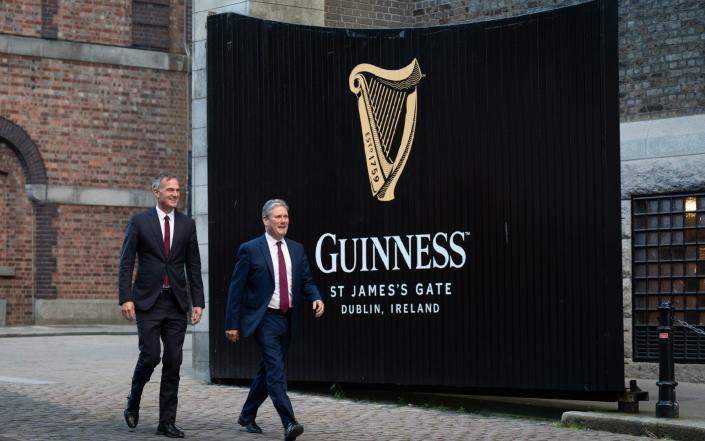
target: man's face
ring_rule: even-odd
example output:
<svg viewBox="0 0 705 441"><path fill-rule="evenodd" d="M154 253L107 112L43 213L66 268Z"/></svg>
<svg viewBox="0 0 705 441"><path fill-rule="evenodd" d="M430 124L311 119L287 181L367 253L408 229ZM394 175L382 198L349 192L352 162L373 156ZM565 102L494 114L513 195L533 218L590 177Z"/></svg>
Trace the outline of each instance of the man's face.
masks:
<svg viewBox="0 0 705 441"><path fill-rule="evenodd" d="M271 211L268 217L264 217L263 221L266 231L273 237L278 240L282 240L288 231L289 220L288 211L284 206L276 206Z"/></svg>
<svg viewBox="0 0 705 441"><path fill-rule="evenodd" d="M158 190L153 190L153 194L157 200L158 205L161 210L165 212L169 212L177 206L179 200L180 194L179 182L176 178L168 179L165 178L160 182L160 186Z"/></svg>

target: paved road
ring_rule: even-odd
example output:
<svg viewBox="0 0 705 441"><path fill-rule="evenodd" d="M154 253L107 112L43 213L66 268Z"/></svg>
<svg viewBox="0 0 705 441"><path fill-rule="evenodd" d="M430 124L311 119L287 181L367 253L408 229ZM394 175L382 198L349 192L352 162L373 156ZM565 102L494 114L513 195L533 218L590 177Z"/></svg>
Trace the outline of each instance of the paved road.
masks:
<svg viewBox="0 0 705 441"><path fill-rule="evenodd" d="M0 338L0 441L17 440L132 440L165 439L154 434L158 413L159 370L155 372L144 393L140 424L132 433L124 423L122 413L137 352L135 335L81 336L67 336ZM561 427L555 422L499 416L490 416L459 412L347 400L300 393L290 393L297 417L306 429L300 440L634 440L649 438ZM177 423L185 430L188 440L239 440L262 441L283 439L283 432L277 415L269 401L262 408L257 422L265 429L262 435L247 434L234 421L246 396L247 388L217 385L204 385L194 380L189 366L183 366ZM184 359L191 360L190 337L187 337Z"/></svg>

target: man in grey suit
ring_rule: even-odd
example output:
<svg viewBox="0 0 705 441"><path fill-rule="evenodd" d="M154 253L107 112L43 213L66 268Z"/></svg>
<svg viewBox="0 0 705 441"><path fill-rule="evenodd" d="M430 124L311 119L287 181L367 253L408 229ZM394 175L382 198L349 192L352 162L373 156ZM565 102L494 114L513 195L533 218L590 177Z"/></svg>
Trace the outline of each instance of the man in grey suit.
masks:
<svg viewBox="0 0 705 441"><path fill-rule="evenodd" d="M313 312L317 318L324 314L324 305L319 292L311 277L308 260L301 244L285 237L289 226L288 206L282 199L273 199L265 203L262 210L262 220L266 233L241 245L238 251L228 293L225 328L226 338L235 343L242 337L253 335L262 352L262 358L248 396L237 422L251 433L262 433L255 421L258 409L269 395L283 423L286 441L294 441L304 430L295 418L292 406L286 391L287 387L284 365L291 335L297 333L300 327L300 312L303 308L304 299L312 303Z"/></svg>
<svg viewBox="0 0 705 441"><path fill-rule="evenodd" d="M138 425L140 401L143 389L160 360L160 338L165 346L161 359L163 365L160 389L158 434L173 438L184 438L184 433L175 424L183 344L187 327L187 312L191 303L191 324L199 323L204 306L204 300L200 258L195 224L193 220L176 210L180 195L179 181L175 176L162 173L152 181L152 191L157 203L155 207L132 216L128 223L121 250L119 274L119 300L124 318L131 321L136 318L140 350L124 415L128 427L133 428ZM133 272L137 256L138 269L133 285Z"/></svg>

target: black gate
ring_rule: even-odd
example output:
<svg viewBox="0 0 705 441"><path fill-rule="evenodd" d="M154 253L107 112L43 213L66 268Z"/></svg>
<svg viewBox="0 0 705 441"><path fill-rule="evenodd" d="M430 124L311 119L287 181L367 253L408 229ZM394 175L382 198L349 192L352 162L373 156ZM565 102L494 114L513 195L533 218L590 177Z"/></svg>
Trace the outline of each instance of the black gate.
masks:
<svg viewBox="0 0 705 441"><path fill-rule="evenodd" d="M304 335L294 340L288 365L289 380L430 386L530 395L613 398L624 389L622 324L616 2L596 2L503 20L444 27L383 30L329 29L278 23L228 13L208 18L209 267L210 281L211 373L215 379L251 378L257 357L252 342L232 346L224 340L223 314L228 284L238 244L264 232L259 215L264 200L281 196L291 205L289 236L305 244L316 280L327 304L327 314L318 321L305 313Z"/></svg>

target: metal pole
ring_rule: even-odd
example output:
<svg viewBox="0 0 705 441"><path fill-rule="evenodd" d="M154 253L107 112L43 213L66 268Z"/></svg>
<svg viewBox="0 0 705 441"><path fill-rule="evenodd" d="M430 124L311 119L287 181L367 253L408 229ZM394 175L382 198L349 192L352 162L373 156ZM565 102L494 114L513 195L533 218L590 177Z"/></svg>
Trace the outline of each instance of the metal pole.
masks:
<svg viewBox="0 0 705 441"><path fill-rule="evenodd" d="M659 307L660 319L660 326L658 327L659 343L659 356L660 360L659 373L659 381L656 383L659 388L659 398L656 404L656 417L663 418L677 418L679 415L679 407L676 399L675 388L678 384L675 380L673 352L672 326L673 314L673 309L670 302L664 300Z"/></svg>

